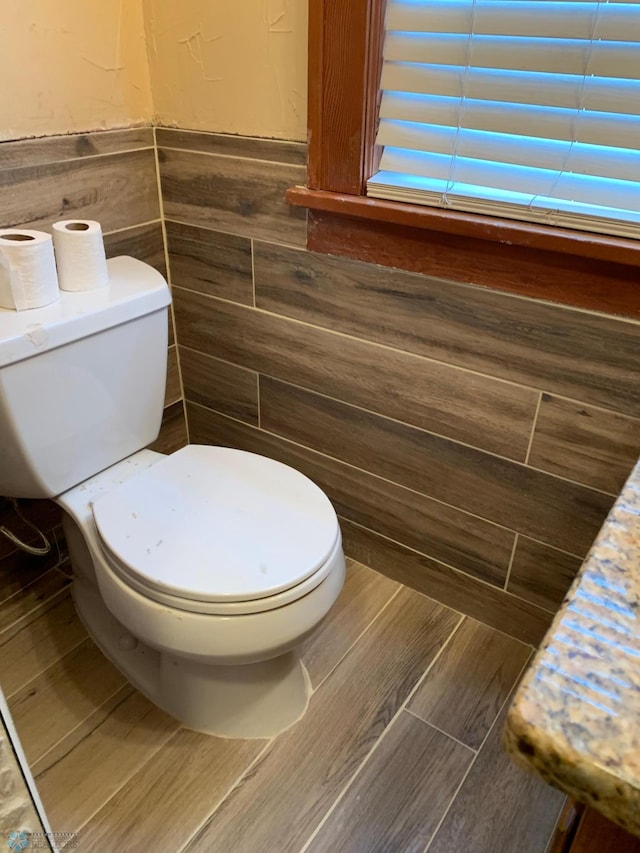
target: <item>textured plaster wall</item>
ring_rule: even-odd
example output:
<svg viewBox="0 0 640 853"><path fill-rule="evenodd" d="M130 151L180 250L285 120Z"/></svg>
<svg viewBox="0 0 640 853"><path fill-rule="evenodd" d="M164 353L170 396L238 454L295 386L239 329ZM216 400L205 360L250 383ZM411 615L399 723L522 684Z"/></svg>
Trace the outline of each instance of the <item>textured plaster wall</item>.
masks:
<svg viewBox="0 0 640 853"><path fill-rule="evenodd" d="M142 0L4 0L0 33L0 141L19 138L124 126L149 122L153 115ZM177 6L182 0L173 0Z"/></svg>
<svg viewBox="0 0 640 853"><path fill-rule="evenodd" d="M298 140L306 139L307 0L144 0L154 107L158 123L182 128Z"/></svg>

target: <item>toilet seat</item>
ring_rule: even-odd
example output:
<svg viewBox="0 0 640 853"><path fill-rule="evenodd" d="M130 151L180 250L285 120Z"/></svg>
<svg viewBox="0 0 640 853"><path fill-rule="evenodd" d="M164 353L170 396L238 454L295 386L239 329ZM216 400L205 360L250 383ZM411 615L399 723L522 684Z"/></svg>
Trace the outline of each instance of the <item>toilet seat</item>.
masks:
<svg viewBox="0 0 640 853"><path fill-rule="evenodd" d="M332 569L334 551L341 546L337 517L329 500L314 483L294 469L270 459L241 451L218 447L189 445L146 469L97 498L91 506L103 553L116 574L139 592L160 603L192 612L227 614L258 612L282 606L312 591Z"/></svg>

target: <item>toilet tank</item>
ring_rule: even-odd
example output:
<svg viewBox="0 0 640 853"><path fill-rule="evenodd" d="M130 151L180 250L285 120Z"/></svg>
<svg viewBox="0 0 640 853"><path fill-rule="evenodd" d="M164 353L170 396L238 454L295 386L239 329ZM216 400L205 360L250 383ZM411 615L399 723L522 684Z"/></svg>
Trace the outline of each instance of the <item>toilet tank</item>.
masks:
<svg viewBox="0 0 640 853"><path fill-rule="evenodd" d="M127 256L108 260L109 286L91 291L61 293L59 301L43 308L19 311L0 309L0 495L21 498L54 497L148 445L157 437L162 419L166 374L169 289L163 277L149 265Z"/></svg>

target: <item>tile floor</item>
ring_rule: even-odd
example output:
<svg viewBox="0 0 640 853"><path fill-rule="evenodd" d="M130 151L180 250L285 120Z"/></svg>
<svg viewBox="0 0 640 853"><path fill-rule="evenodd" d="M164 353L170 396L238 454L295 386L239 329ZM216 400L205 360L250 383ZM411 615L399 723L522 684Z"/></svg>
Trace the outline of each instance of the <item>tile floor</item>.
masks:
<svg viewBox="0 0 640 853"><path fill-rule="evenodd" d="M354 853L424 853L544 853L564 799L562 795L512 766L501 747L500 734L509 695L530 654L531 648L390 580L357 563L350 563L345 588L330 617L302 649L315 691L304 719L273 741L227 741L187 731L130 687L87 637L74 612L65 574L51 568L19 590L0 579L0 679L54 832L77 832L80 853L139 853L300 851Z"/></svg>

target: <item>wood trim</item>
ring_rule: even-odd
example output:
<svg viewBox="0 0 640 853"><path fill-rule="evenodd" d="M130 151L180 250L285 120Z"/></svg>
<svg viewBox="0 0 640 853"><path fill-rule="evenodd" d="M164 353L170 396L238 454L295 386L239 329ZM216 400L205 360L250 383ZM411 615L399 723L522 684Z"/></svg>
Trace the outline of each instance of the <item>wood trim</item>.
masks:
<svg viewBox="0 0 640 853"><path fill-rule="evenodd" d="M287 192L288 203L309 208L308 249L338 255L559 302L577 307L640 318L640 290L635 269L640 266L640 241L491 217L368 198L364 195L367 178L376 171L379 157L375 142L385 0L309 0L309 19L308 188L294 187Z"/></svg>
<svg viewBox="0 0 640 853"><path fill-rule="evenodd" d="M286 200L293 205L379 223L383 222L424 230L428 230L557 252L640 267L640 241L628 239L469 213L446 211L441 209L352 195L315 190L302 187L291 187L286 194Z"/></svg>
<svg viewBox="0 0 640 853"><path fill-rule="evenodd" d="M500 241L454 233L409 227L401 224L370 220L320 211L309 211L307 249L407 270L462 283L473 284L596 311L640 319L640 290L637 267L620 263L524 245L505 240Z"/></svg>
<svg viewBox="0 0 640 853"><path fill-rule="evenodd" d="M309 148L308 184L311 188L358 194L364 191L365 169L373 168L374 142L380 61L378 46L382 37L383 1L377 0L309 0L308 138Z"/></svg>

